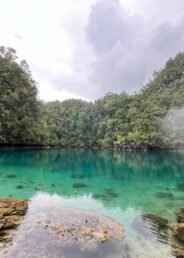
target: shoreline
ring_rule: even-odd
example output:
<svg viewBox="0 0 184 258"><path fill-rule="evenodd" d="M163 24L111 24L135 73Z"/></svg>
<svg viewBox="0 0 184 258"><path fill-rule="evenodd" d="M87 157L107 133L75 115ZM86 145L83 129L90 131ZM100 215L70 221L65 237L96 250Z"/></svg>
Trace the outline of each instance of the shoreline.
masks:
<svg viewBox="0 0 184 258"><path fill-rule="evenodd" d="M184 151L184 147L182 148L171 148L162 147L164 148L158 147L134 147L119 147L111 146L107 147L95 146L73 146L65 145L67 146L55 144L0 144L0 150L7 149L49 149L53 148L57 149L83 149L100 150L104 150L123 151L132 151L136 152L143 151L147 152L152 151L162 151L177 152Z"/></svg>

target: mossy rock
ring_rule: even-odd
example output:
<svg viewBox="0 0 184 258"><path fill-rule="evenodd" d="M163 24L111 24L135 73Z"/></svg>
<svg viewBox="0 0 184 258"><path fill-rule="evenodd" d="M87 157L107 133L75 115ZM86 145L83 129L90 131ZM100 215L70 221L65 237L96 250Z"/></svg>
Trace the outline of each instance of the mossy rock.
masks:
<svg viewBox="0 0 184 258"><path fill-rule="evenodd" d="M171 223L170 227L173 233L173 236L179 241L183 243L184 243L184 223Z"/></svg>

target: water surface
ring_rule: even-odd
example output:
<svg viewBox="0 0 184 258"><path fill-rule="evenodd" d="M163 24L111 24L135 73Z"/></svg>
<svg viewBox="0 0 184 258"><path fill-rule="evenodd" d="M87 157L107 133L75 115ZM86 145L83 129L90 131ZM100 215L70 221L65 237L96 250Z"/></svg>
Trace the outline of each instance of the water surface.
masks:
<svg viewBox="0 0 184 258"><path fill-rule="evenodd" d="M159 257L165 258L172 257L170 244L165 241L161 241L156 233L145 234L134 227L134 220L138 215L146 213L153 213L173 221L176 213L181 207L184 207L184 153L150 152L120 152L106 151L84 150L69 150L50 149L46 150L0 150L0 198L7 198L30 199L37 196L42 196L42 201L51 198L59 198L61 206L68 207L74 207L96 211L101 214L109 216L124 225L126 236L125 240L131 248L131 258L140 257L154 258Z"/></svg>

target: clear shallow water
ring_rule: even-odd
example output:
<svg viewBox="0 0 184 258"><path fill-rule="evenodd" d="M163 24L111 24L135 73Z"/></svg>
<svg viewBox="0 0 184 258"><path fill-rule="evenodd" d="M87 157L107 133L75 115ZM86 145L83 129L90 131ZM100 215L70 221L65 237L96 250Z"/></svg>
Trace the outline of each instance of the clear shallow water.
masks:
<svg viewBox="0 0 184 258"><path fill-rule="evenodd" d="M52 198L60 198L60 204L66 207L74 207L93 210L105 215L109 216L124 225L127 242L132 250L131 252L132 258L141 257L154 257L165 258L172 257L169 244L158 241L157 235L152 233L151 237L143 234L135 229L133 225L133 221L139 214L152 213L162 216L172 221L175 219L175 213L182 207L184 207L184 191L181 190L181 184L184 184L184 153L150 152L124 152L81 150L67 150L50 149L46 150L0 150L0 198L10 198L29 199L35 196L42 196L42 201Z"/></svg>

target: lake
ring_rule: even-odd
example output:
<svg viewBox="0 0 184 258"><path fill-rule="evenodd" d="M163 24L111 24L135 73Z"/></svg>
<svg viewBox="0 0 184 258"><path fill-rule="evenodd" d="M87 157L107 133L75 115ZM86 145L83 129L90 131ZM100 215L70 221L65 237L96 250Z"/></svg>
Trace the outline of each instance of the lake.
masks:
<svg viewBox="0 0 184 258"><path fill-rule="evenodd" d="M184 190L181 185L184 184L184 152L118 152L107 150L80 150L76 149L72 150L54 149L9 149L0 151L0 198L10 198L40 200L40 202L49 201L55 204L64 207L72 207L91 210L110 217L123 225L125 232L125 241L130 249L130 258L144 257L157 258L155 257L163 258L174 257L171 252L171 244L164 236L163 238L155 231L146 232L139 227L136 227L136 219L142 214L156 214L174 222L176 213L184 206ZM121 254L116 257L126 257Z"/></svg>

